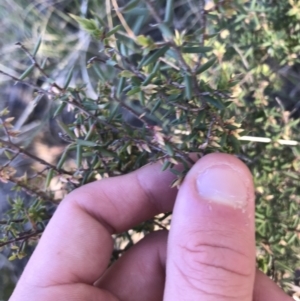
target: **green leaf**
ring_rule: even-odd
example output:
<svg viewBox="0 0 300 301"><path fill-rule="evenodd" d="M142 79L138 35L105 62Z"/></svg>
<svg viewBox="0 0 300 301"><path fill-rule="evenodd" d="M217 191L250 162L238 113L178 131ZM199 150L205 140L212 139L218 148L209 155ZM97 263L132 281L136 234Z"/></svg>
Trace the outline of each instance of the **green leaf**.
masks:
<svg viewBox="0 0 300 301"><path fill-rule="evenodd" d="M77 16L70 13L69 12L69 16L78 22L78 23L84 30L89 31L94 31L98 29L98 26L95 20L91 19L88 19Z"/></svg>
<svg viewBox="0 0 300 301"><path fill-rule="evenodd" d="M185 74L184 78L185 88L185 96L189 101L192 97L192 76L189 74Z"/></svg>
<svg viewBox="0 0 300 301"><path fill-rule="evenodd" d="M154 42L151 37L142 35L138 35L140 36L137 36L136 41L137 44L143 47L147 47L155 45L154 44Z"/></svg>
<svg viewBox="0 0 300 301"><path fill-rule="evenodd" d="M214 49L212 47L200 46L195 47L191 46L186 46L182 48L182 52L185 53L205 53L210 52Z"/></svg>
<svg viewBox="0 0 300 301"><path fill-rule="evenodd" d="M64 89L68 89L66 88L68 87L73 76L73 73L74 67L70 69L67 76L66 81L64 85Z"/></svg>
<svg viewBox="0 0 300 301"><path fill-rule="evenodd" d="M47 174L47 175L45 183L45 188L47 189L49 186L53 177L54 172L53 169L50 169Z"/></svg>
<svg viewBox="0 0 300 301"><path fill-rule="evenodd" d="M95 142L91 141L81 140L83 139L78 139L76 140L77 144L77 145L89 147L94 147L99 146L99 144Z"/></svg>
<svg viewBox="0 0 300 301"><path fill-rule="evenodd" d="M91 19L82 18L72 14L69 14L69 16L76 20L82 29L83 29L90 34L95 38L99 38L103 33L103 28L99 28L97 23L95 20Z"/></svg>
<svg viewBox="0 0 300 301"><path fill-rule="evenodd" d="M68 126L58 119L56 119L57 123L59 126L64 132L65 133L70 137L72 138L70 139L76 139L76 137L74 133L72 133L74 132L70 130Z"/></svg>
<svg viewBox="0 0 300 301"><path fill-rule="evenodd" d="M295 242L298 238L298 233L295 233L293 234L289 237L287 241L287 245L290 245Z"/></svg>
<svg viewBox="0 0 300 301"><path fill-rule="evenodd" d="M72 144L73 145L69 145L65 150L61 156L61 157L58 163L57 164L57 169L61 169L67 158L67 155L70 150L71 150L74 145Z"/></svg>
<svg viewBox="0 0 300 301"><path fill-rule="evenodd" d="M167 0L165 11L165 16L164 21L166 24L170 24L173 20L174 10L174 0Z"/></svg>
<svg viewBox="0 0 300 301"><path fill-rule="evenodd" d="M135 76L136 75L132 72L128 70L124 70L120 72L118 76L121 77L127 78L131 78Z"/></svg>
<svg viewBox="0 0 300 301"><path fill-rule="evenodd" d="M139 94L139 99L142 106L145 106L145 94L142 90Z"/></svg>
<svg viewBox="0 0 300 301"><path fill-rule="evenodd" d="M78 170L81 166L82 160L82 153L83 151L81 145L78 143L76 147L76 163ZM88 142L90 142L89 140Z"/></svg>
<svg viewBox="0 0 300 301"><path fill-rule="evenodd" d="M221 137L221 140L219 144L222 146L220 147L224 147L226 145L227 141L227 137L228 137L227 133L223 133Z"/></svg>
<svg viewBox="0 0 300 301"><path fill-rule="evenodd" d="M217 60L218 59L214 58L212 59L211 59L205 63L200 66L196 71L196 74L200 74L207 70L215 64Z"/></svg>
<svg viewBox="0 0 300 301"><path fill-rule="evenodd" d="M103 70L99 67L94 64L92 66L94 70L98 76L103 82L107 81L107 76Z"/></svg>
<svg viewBox="0 0 300 301"><path fill-rule="evenodd" d="M30 74L35 67L35 64L32 64L31 66L26 69L18 79L21 80L23 80L30 75Z"/></svg>
<svg viewBox="0 0 300 301"><path fill-rule="evenodd" d="M60 113L61 115L62 110L63 111L67 104L66 102L62 102L57 108L53 116L53 118L57 117Z"/></svg>
<svg viewBox="0 0 300 301"><path fill-rule="evenodd" d="M17 259L17 254L15 254L11 255L8 259L10 261L15 261L13 260Z"/></svg>
<svg viewBox="0 0 300 301"><path fill-rule="evenodd" d="M161 99L158 99L153 107L151 111L151 115L152 114L160 107L161 103Z"/></svg>
<svg viewBox="0 0 300 301"><path fill-rule="evenodd" d="M126 81L125 77L121 77L118 83L117 90L117 94L116 92L117 97L120 97L123 91L125 83L126 83Z"/></svg>
<svg viewBox="0 0 300 301"><path fill-rule="evenodd" d="M224 104L219 100L208 95L207 95L203 96L203 97L205 101L218 109L222 110L223 109L225 108Z"/></svg>
<svg viewBox="0 0 300 301"><path fill-rule="evenodd" d="M33 57L35 57L41 45L42 41L42 36L39 36L38 40L33 51Z"/></svg>
<svg viewBox="0 0 300 301"><path fill-rule="evenodd" d="M228 139L232 146L235 153L239 153L240 149L240 141L238 140L237 139L235 136L231 135L228 138Z"/></svg>
<svg viewBox="0 0 300 301"><path fill-rule="evenodd" d="M170 47L171 46L167 45L158 50L154 51L154 53L149 56L142 64L141 67L143 67L149 65L149 64L157 62L157 61L161 56L162 58L169 49Z"/></svg>
<svg viewBox="0 0 300 301"><path fill-rule="evenodd" d="M168 169L172 164L171 162L167 161L166 160L163 164L163 167L162 165L161 171L164 171Z"/></svg>
<svg viewBox="0 0 300 301"><path fill-rule="evenodd" d="M133 88L128 92L126 94L127 96L131 96L136 94L140 92L141 92L141 88L139 87L135 87Z"/></svg>
<svg viewBox="0 0 300 301"><path fill-rule="evenodd" d="M96 110L99 109L99 105L98 107L97 103L90 101L83 101L82 104L84 107L86 109L90 111L92 110Z"/></svg>
<svg viewBox="0 0 300 301"><path fill-rule="evenodd" d="M194 123L194 127L197 127L201 124L199 123L203 123L205 119L206 115L206 114L205 110L203 110L199 112L197 117Z"/></svg>
<svg viewBox="0 0 300 301"><path fill-rule="evenodd" d="M167 143L166 142L165 147L167 152L169 156L173 157L174 155L175 154L173 149L171 145Z"/></svg>
<svg viewBox="0 0 300 301"><path fill-rule="evenodd" d="M162 34L167 41L168 41L172 40L174 35L173 34L173 33L168 25L164 21L162 24L161 22L158 26Z"/></svg>
<svg viewBox="0 0 300 301"><path fill-rule="evenodd" d="M133 0L131 1L130 1L124 6L120 8L119 9L120 12L125 13L130 11L136 8L140 1L141 0Z"/></svg>
<svg viewBox="0 0 300 301"><path fill-rule="evenodd" d="M116 26L111 30L108 32L107 32L105 36L108 37L112 36L114 34L119 31L122 27L121 25L118 25Z"/></svg>
<svg viewBox="0 0 300 301"><path fill-rule="evenodd" d="M157 74L159 70L160 66L160 61L158 61L155 65L152 71L147 77L142 84L144 86L148 85Z"/></svg>

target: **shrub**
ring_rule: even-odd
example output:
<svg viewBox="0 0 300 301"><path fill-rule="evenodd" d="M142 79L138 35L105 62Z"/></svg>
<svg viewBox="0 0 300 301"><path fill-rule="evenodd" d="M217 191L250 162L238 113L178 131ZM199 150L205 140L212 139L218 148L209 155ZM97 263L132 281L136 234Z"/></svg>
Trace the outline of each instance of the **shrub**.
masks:
<svg viewBox="0 0 300 301"><path fill-rule="evenodd" d="M299 263L299 174L300 156L298 142L299 88L297 84L298 75L300 30L299 23L300 7L297 1L256 0L200 1L168 1L133 0L129 2L112 0L102 4L92 0L88 7L65 1L59 7L32 6L24 22L25 30L15 59L21 64L11 64L12 57L5 53L0 73L13 81L32 87L32 105L42 101L50 105L43 108L44 115L59 128L59 144L64 146L58 161L45 161L26 144L29 135L22 132L27 121L20 124L20 119L13 120L14 113L4 108L1 113L1 143L3 159L0 175L3 184L13 183L14 196L7 198L11 207L2 215L0 248L9 253L9 260L24 258L29 246L35 245L57 205L66 193L89 182L130 172L150 162L162 161L162 169L170 169L178 178L170 185L179 186L192 163L188 155L193 151L201 155L217 151L234 154L248 165L254 176L257 197L256 212L257 259L258 267L292 294L295 268ZM170 213L154 218L117 237L112 260L116 260L133 242L138 233L143 235L160 228L169 228ZM35 171L18 174L13 162L21 156L26 157L35 163ZM181 162L186 169L178 174L172 167ZM1 8L2 15L8 8ZM7 35L7 43L13 42ZM47 15L47 23L42 22Z"/></svg>

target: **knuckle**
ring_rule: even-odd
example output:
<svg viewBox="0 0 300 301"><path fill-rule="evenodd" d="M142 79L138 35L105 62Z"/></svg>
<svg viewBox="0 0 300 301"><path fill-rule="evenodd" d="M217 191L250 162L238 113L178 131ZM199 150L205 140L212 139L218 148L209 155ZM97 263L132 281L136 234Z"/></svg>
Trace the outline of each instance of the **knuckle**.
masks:
<svg viewBox="0 0 300 301"><path fill-rule="evenodd" d="M251 262L252 260L248 255L236 249L235 246L229 246L220 240L220 241L213 244L200 241L194 237L187 242L185 238L185 243L181 243L179 247L180 251L181 262L176 264L178 270L189 286L206 294L217 294L216 292L220 291L223 297L228 297L231 301L237 297L237 292L239 292L239 298L248 291L249 283L253 276L255 264Z"/></svg>

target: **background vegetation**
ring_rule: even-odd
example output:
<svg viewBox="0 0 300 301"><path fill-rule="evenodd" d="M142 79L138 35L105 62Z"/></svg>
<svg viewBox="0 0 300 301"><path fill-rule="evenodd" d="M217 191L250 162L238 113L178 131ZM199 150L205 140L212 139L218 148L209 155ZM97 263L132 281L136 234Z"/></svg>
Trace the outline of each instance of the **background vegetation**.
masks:
<svg viewBox="0 0 300 301"><path fill-rule="evenodd" d="M76 0L49 1L3 0L0 5L0 24L3 32L0 42L1 59L0 64L1 98L0 129L1 163L0 174L2 195L0 202L0 246L2 253L0 260L0 299L7 300L22 269L56 207L65 194L77 187L89 182L130 172L150 162L162 161L162 169L171 169L180 161L186 168L171 185L179 186L192 163L188 156L191 151L201 155L217 151L235 154L247 164L254 175L256 189L257 265L297 300L299 293L297 270L300 265L300 204L299 98L300 4L297 0L284 1L268 0L178 0L156 1L148 0L116 1ZM169 227L171 213L154 218L125 233L116 236L112 262L136 241L151 231Z"/></svg>

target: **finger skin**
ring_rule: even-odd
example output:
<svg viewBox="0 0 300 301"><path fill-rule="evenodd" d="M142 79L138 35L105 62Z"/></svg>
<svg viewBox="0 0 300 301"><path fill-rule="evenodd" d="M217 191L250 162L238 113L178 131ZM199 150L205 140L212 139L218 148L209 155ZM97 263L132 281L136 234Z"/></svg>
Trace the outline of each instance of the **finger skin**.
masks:
<svg viewBox="0 0 300 301"><path fill-rule="evenodd" d="M259 270L256 270L255 282L254 287L253 301L293 301L293 299L284 293L275 283Z"/></svg>
<svg viewBox="0 0 300 301"><path fill-rule="evenodd" d="M47 287L65 284L79 283L92 285L103 273L107 268L113 245L111 234L121 232L160 213L171 211L178 190L169 188L175 176L169 172L162 172L160 163L147 166L127 175L99 181L86 185L70 193L60 205L47 227L20 280L10 301L25 300L24 298L19 299L13 296L21 295L24 288L28 284L33 287ZM29 299L33 301L38 299Z"/></svg>
<svg viewBox="0 0 300 301"><path fill-rule="evenodd" d="M165 277L166 254L168 231L159 231L152 233L144 238L129 250L104 274L102 278L96 285L112 293L122 301L159 301L163 300L163 296ZM253 297L253 301L292 301L292 298L285 294L278 286L259 270L256 270Z"/></svg>
<svg viewBox="0 0 300 301"><path fill-rule="evenodd" d="M148 235L128 251L108 270L98 282L96 286L111 292L122 301L162 301L163 297L165 278L166 248L168 231L157 231Z"/></svg>
<svg viewBox="0 0 300 301"><path fill-rule="evenodd" d="M22 284L23 287L22 290L18 290L14 292L13 296L8 301L20 301L18 300L27 301L33 300L46 301L88 301L121 301L114 296L114 295L107 291L85 284L80 283L72 284L56 285L58 286L40 287L32 286L25 283Z"/></svg>
<svg viewBox="0 0 300 301"><path fill-rule="evenodd" d="M174 208L168 244L166 283L164 301L182 300L230 301L228 300L252 301L255 270L254 204L254 192L251 174L245 165L235 157L225 154L211 154L202 158L193 166L179 190ZM237 208L221 203L231 199L237 202ZM197 192L198 178L201 180L202 196ZM223 190L227 192L224 200ZM242 204L244 204L242 209L238 208ZM211 198L205 196L211 194ZM236 201L236 195L240 198Z"/></svg>

